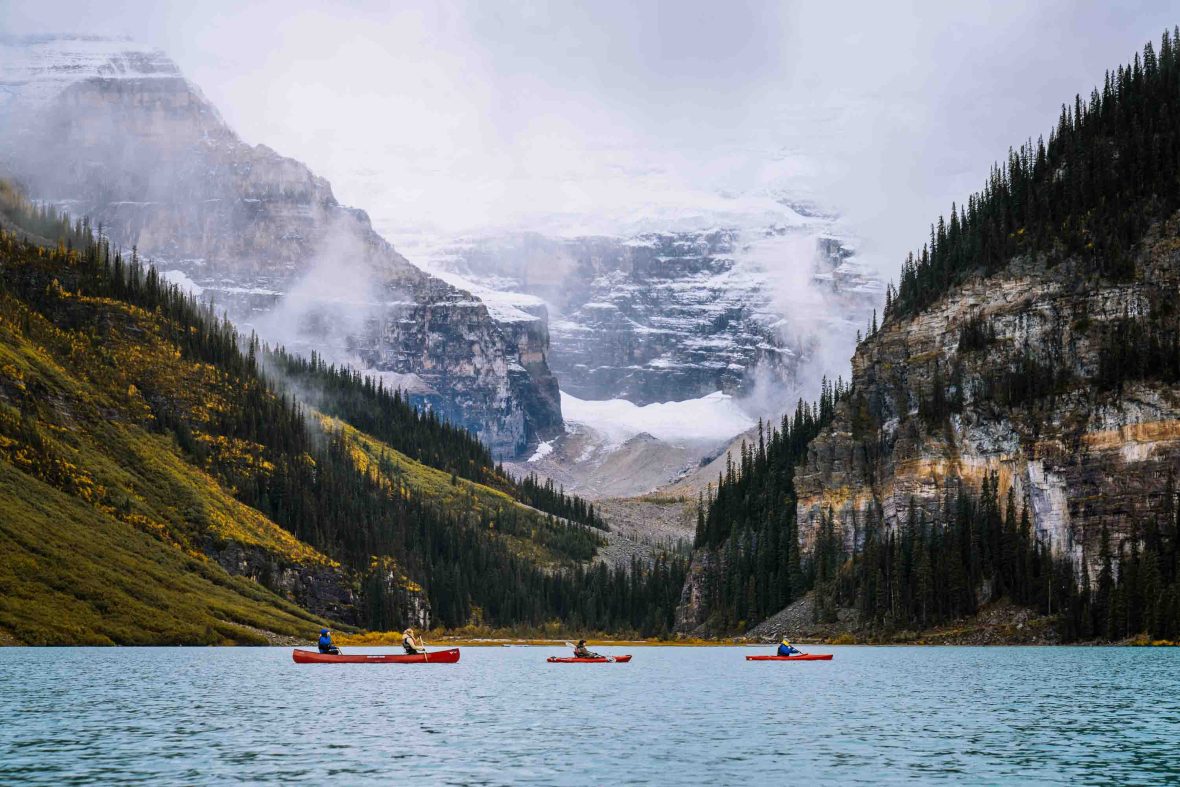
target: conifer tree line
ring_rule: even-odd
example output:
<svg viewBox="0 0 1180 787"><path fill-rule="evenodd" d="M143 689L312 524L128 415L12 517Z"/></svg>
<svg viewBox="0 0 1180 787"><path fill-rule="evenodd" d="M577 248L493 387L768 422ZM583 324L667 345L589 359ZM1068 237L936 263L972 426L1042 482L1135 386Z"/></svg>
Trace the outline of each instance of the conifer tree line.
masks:
<svg viewBox="0 0 1180 787"><path fill-rule="evenodd" d="M963 206L952 205L949 219L940 216L921 252L907 256L898 287L888 286L884 320L916 314L970 275L996 273L1018 255L1040 253L1078 258L1097 274L1118 280L1134 274L1134 248L1150 225L1180 209L1180 58L1180 30L1163 33L1158 54L1149 42L1130 64L1107 73L1102 86L1064 106L1047 143L1042 138L1011 151L1005 163L994 166L986 185Z"/></svg>
<svg viewBox="0 0 1180 787"><path fill-rule="evenodd" d="M1152 307L1149 314L1135 317L1125 316L1116 322L1106 331L1099 348L1096 382L1100 389L1121 393L1127 383L1138 381L1156 381L1172 385L1180 384L1180 311L1174 303L1159 303Z"/></svg>
<svg viewBox="0 0 1180 787"><path fill-rule="evenodd" d="M268 364L263 368L274 376L277 385L298 392L300 400L328 416L336 417L390 445L414 460L479 483L498 482L491 471L494 467L490 451L465 429L440 420L432 410L417 408L404 398L399 388L387 389L382 382L346 366L330 364L314 351L306 358L288 352L284 349L264 347L250 352L261 352Z"/></svg>
<svg viewBox="0 0 1180 787"><path fill-rule="evenodd" d="M813 405L800 400L792 417L785 414L779 426L767 428L760 422L756 444L742 444L738 461L729 460L716 485L698 504L694 548L713 554L714 559L704 563L704 605L711 624L720 631L736 631L756 623L785 607L812 587L812 567L800 552L797 528L794 471L806 454L809 443L833 418L836 405L851 394L841 379L833 383L823 378L819 401Z"/></svg>
<svg viewBox="0 0 1180 787"><path fill-rule="evenodd" d="M6 180L0 179L0 227L7 226L21 236L32 235L55 243L66 249L81 249L94 241L95 235L87 218L73 220L67 215L47 205L30 203L16 186Z"/></svg>
<svg viewBox="0 0 1180 787"><path fill-rule="evenodd" d="M606 522L596 513L592 504L575 495L567 494L550 480L542 483L533 473L518 481L493 462L491 451L466 429L441 420L433 410L416 406L398 389L385 388L383 382L345 366L330 364L314 351L308 359L289 353L282 348L258 347L257 339L251 339L250 354L260 353L265 360L264 369L279 387L298 392L300 400L330 416L336 417L373 436L413 459L457 476L498 489L526 504L552 515L602 530L610 530Z"/></svg>
<svg viewBox="0 0 1180 787"><path fill-rule="evenodd" d="M526 513L514 506L477 513L445 509L357 468L342 435L316 430L300 402L267 375L256 340L241 348L235 326L161 278L154 268L115 252L83 222L70 222L44 213L43 230L60 245L48 249L8 232L0 233L0 290L17 298L64 330L106 330L59 292L125 302L156 314L166 328L167 338L184 357L213 366L230 380L238 396L199 428L176 403L145 386L142 392L152 411L150 428L172 435L187 459L212 473L244 503L259 510L288 531L357 572L366 618L357 622L371 628L399 628L408 623L404 588L390 588L375 569L390 559L408 577L422 585L439 625L540 626L554 621L591 630L657 634L669 631L687 565L683 559L663 556L627 567L585 566L602 540L592 529ZM393 442L429 459L431 435L456 451L452 472L490 467L490 458L477 440L403 404L384 414L373 403L392 406L397 395L343 372L325 370L320 362L299 364L279 353L272 356L336 395L338 413L364 419ZM261 446L269 467L220 464L198 438L197 430ZM560 562L543 567L512 548L513 537L549 551Z"/></svg>
<svg viewBox="0 0 1180 787"><path fill-rule="evenodd" d="M948 488L933 516L912 502L898 528L886 528L882 510L869 511L854 537L851 553L831 511L822 514L811 554L800 553L793 482L794 465L803 460L809 441L830 421L835 402L850 399L850 391L839 384L826 389L818 406L798 405L794 417L760 435L757 445L743 448L741 461L728 467L715 493L698 505L696 548L714 556L704 562L704 605L709 622L719 631L742 632L814 589L814 612L818 622L834 622L838 608L855 608L867 632L885 636L900 630L920 630L975 613L986 601L1003 599L1058 618L1058 634L1064 641L1129 638L1141 634L1164 640L1180 639L1180 501L1174 475L1169 479L1162 511L1116 543L1104 527L1096 565L1082 566L1032 527L1031 513L1010 487L1002 497L997 474L986 475L978 491L961 486Z"/></svg>
<svg viewBox="0 0 1180 787"><path fill-rule="evenodd" d="M575 495L567 494L562 487L555 485L552 479L541 480L534 472L519 480L516 486L517 498L527 504L546 512L605 531L609 531L609 526L595 510L593 504Z"/></svg>

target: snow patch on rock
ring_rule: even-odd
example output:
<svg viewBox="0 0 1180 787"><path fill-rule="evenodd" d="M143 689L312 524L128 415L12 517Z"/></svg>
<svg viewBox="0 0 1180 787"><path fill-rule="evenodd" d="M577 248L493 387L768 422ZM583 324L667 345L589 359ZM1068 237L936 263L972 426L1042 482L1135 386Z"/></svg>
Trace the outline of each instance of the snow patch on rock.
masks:
<svg viewBox="0 0 1180 787"><path fill-rule="evenodd" d="M527 461L531 463L539 461L549 455L553 452L553 440L540 442L535 451Z"/></svg>
<svg viewBox="0 0 1180 787"><path fill-rule="evenodd" d="M199 285L195 282L184 272L180 270L169 270L162 273L162 277L169 283L176 286L182 291L194 297L199 297L204 292L204 288Z"/></svg>

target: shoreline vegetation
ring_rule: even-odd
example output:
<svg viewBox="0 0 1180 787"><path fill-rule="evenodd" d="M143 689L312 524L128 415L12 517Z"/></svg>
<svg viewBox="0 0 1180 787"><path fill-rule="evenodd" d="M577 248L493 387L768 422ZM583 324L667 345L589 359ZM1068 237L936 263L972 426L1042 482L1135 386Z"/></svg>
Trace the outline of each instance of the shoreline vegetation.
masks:
<svg viewBox="0 0 1180 787"><path fill-rule="evenodd" d="M1001 622L982 616L954 621L948 625L921 631L875 632L842 631L825 634L801 632L797 635L786 634L791 642L800 646L817 647L836 645L917 646L1138 646L1171 647L1180 646L1180 641L1152 638L1144 633L1118 640L1096 640L1062 642L1056 634L1052 617L1023 623ZM709 637L691 636L650 637L614 636L601 632L569 633L555 627L549 630L529 631L470 627L462 629L425 632L424 638L429 646L443 647L510 646L557 646L584 638L589 645L704 647L726 646L741 647L767 646L778 642L780 637L756 634ZM335 635L335 642L342 647L372 647L401 646L401 632L342 632Z"/></svg>
<svg viewBox="0 0 1180 787"><path fill-rule="evenodd" d="M925 647L934 648L957 647L1128 647L1168 648L1180 647L1180 641L1152 640L1144 635L1117 642L1099 641L1059 643L996 642L976 643L948 642L920 638L912 640L839 637L828 639L791 639L792 644L806 648L838 646L895 647ZM761 648L773 646L776 642L732 637L715 639L691 638L662 640L597 637L585 638L588 647L710 647ZM426 648L430 651L460 647L562 647L570 640L523 637L486 637L447 635L427 639ZM285 636L277 636L265 645L250 643L227 645L195 645L187 644L159 645L27 645L7 639L0 640L0 648L87 647L204 647L214 648L231 647L315 647L314 641ZM391 631L389 637L365 635L336 638L337 646L344 648L396 647L401 645L400 633L395 641Z"/></svg>

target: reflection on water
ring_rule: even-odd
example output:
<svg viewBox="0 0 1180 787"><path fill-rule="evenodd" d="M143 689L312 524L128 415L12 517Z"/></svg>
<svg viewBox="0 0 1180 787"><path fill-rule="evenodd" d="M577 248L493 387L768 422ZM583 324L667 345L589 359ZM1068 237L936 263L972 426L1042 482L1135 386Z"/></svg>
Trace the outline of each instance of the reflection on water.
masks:
<svg viewBox="0 0 1180 787"><path fill-rule="evenodd" d="M1177 783L1180 779L1180 650L1093 648L812 648L836 653L833 662L748 663L737 648L635 648L629 665L546 665L555 648L465 648L457 665L294 665L288 649L0 649L0 691L5 709L0 725L0 782L20 784L266 782L329 780L340 785L418 781L423 784L595 784L789 782L881 783L917 781L1083 783Z"/></svg>

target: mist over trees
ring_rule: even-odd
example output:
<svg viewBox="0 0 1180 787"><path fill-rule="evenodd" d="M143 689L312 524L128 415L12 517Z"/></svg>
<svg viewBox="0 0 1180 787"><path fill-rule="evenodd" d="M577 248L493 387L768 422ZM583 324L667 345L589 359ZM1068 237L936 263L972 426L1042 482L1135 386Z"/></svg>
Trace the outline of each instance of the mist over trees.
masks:
<svg viewBox="0 0 1180 787"><path fill-rule="evenodd" d="M1120 639L1141 633L1167 640L1180 634L1180 503L1171 474L1161 514L1137 523L1131 536L1116 540L1104 529L1096 573L1059 555L1033 531L1026 503L1001 494L997 477L989 474L976 490L962 484L948 491L933 515L913 505L898 528L886 528L882 511L868 511L850 550L830 511L821 517L811 554L799 554L794 476L811 440L829 423L836 404L847 406L854 435L867 442L866 463L875 467L874 424L857 390L826 384L817 405L799 404L794 416L741 450L699 509L696 546L716 556L705 571L705 613L720 630L740 632L812 590L817 618L832 622L839 607L856 609L867 630L878 634L929 627L975 613L985 601L1004 598L1060 619L1059 634L1066 639ZM1180 208L1180 28L1163 34L1158 53L1150 43L1130 64L1108 73L1102 88L1064 108L1048 142L1027 143L994 168L985 188L932 227L929 244L904 262L899 286L887 288L884 326L917 314L970 277L995 275L1021 254L1078 260L1097 277L1118 282L1135 276L1136 247L1147 231ZM1180 381L1180 313L1171 303L1113 321L1100 338L1098 370L1090 382L1097 390L1119 392L1131 381ZM1014 367L988 381L980 395L995 406L1012 409L1052 397L1077 381L1063 364L1026 352ZM931 394L919 400L917 418L935 426L964 407L956 367L935 372ZM961 327L957 346L960 353L986 352L996 336L986 319L974 318ZM865 339L881 330L874 316Z"/></svg>
<svg viewBox="0 0 1180 787"><path fill-rule="evenodd" d="M99 345L102 331L120 330L117 322L97 318L77 306L80 301L100 311L108 304L133 307L158 316L164 332L161 338L186 358L209 366L236 394L195 418L190 410L146 381L136 391L150 406L150 429L172 437L186 460L210 473L242 502L263 513L299 539L339 561L360 576L366 627L388 629L409 623L403 591L378 579L389 558L400 572L423 587L438 625L541 626L556 621L573 628L655 635L669 632L686 567L683 558L662 557L617 568L585 565L603 542L593 529L510 505L475 511L439 504L381 476L358 469L353 447L340 432L316 427L308 409L274 377L275 364L322 393L331 411L366 424L389 440L391 445L455 475L497 482L512 495L525 494L491 466L490 454L472 436L410 406L396 395L347 371L275 352L266 360L256 339L242 346L234 326L163 279L154 268L117 253L83 221L73 222L51 210L7 202L3 207L6 224L32 228L58 245L49 248L10 230L0 234L0 295L42 315L63 331L88 331ZM547 496L524 484L531 505L555 504L560 510L600 524L589 505L565 495ZM40 425L29 417L15 436L36 450ZM557 559L545 567L512 544L529 542ZM95 359L89 364L98 375L112 359ZM249 447L248 457L232 446Z"/></svg>

